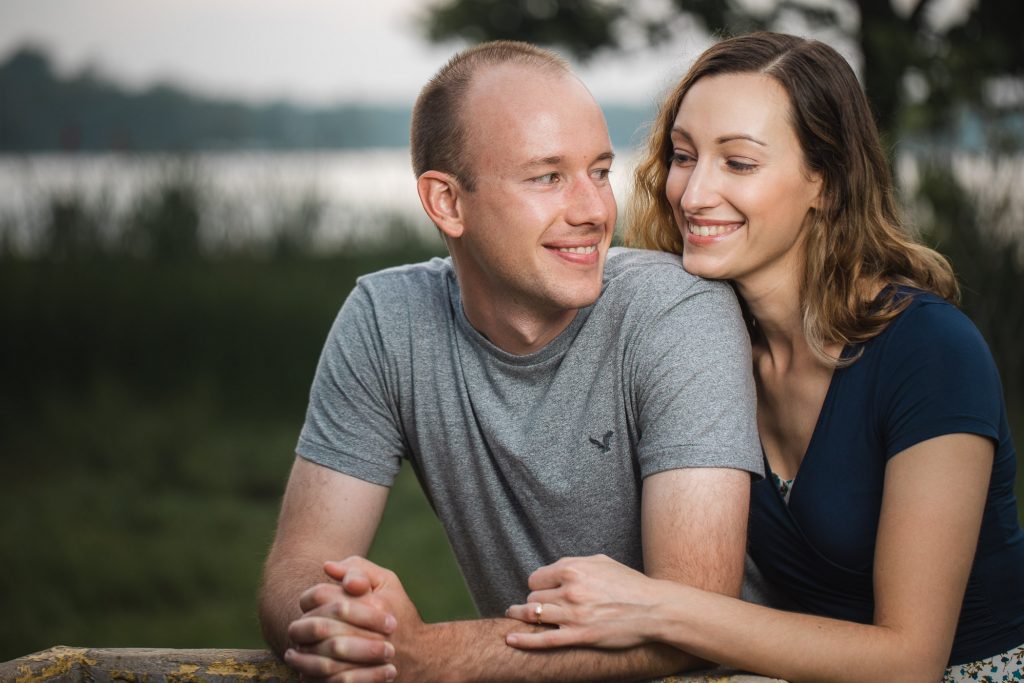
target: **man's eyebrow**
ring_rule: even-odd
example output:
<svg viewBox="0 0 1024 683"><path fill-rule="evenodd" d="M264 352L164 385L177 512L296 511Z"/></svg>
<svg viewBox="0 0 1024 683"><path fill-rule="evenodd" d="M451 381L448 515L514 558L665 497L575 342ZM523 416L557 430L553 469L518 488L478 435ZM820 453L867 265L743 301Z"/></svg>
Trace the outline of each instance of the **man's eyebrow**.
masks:
<svg viewBox="0 0 1024 683"><path fill-rule="evenodd" d="M540 157L529 160L521 165L521 169L531 169L537 167L557 166L564 160L564 156L558 155L552 156ZM602 153L595 158L594 162L614 160L615 153L609 150Z"/></svg>
<svg viewBox="0 0 1024 683"><path fill-rule="evenodd" d="M522 164L521 168L526 169L544 166L555 166L561 163L564 157L557 155L555 156L541 157L532 159Z"/></svg>

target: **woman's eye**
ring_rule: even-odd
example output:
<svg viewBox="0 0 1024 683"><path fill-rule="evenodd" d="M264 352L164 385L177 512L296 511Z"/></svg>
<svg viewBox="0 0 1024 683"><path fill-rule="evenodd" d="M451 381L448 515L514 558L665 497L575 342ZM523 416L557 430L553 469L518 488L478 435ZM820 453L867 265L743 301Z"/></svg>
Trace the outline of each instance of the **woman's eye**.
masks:
<svg viewBox="0 0 1024 683"><path fill-rule="evenodd" d="M595 179L603 181L608 179L612 169L602 168L593 170L593 176Z"/></svg>
<svg viewBox="0 0 1024 683"><path fill-rule="evenodd" d="M689 165L695 162L694 156L686 152L678 151L679 150L673 152L671 159L672 163L679 165Z"/></svg>
<svg viewBox="0 0 1024 683"><path fill-rule="evenodd" d="M755 169L757 165L735 160L727 160L727 165L731 170L739 172L748 172Z"/></svg>

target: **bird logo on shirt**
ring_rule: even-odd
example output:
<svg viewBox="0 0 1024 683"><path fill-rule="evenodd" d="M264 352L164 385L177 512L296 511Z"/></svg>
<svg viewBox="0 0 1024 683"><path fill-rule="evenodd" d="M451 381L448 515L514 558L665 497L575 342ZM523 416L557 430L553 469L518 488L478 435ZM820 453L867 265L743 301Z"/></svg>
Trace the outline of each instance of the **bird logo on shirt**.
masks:
<svg viewBox="0 0 1024 683"><path fill-rule="evenodd" d="M615 432L610 430L605 433L601 440L599 440L593 437L589 437L589 442L598 447L602 453L606 453L611 450L610 440L614 433Z"/></svg>

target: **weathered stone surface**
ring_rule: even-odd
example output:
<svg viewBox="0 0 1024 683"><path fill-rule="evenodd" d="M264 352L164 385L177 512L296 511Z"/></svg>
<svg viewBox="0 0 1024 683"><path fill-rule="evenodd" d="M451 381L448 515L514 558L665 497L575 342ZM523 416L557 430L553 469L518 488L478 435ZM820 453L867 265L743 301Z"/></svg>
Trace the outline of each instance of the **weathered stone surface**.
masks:
<svg viewBox="0 0 1024 683"><path fill-rule="evenodd" d="M75 683L298 683L298 677L272 654L263 650L213 649L108 649L58 646L47 650L0 664L0 683L40 683L47 681ZM665 678L662 683L781 683L764 677L718 671Z"/></svg>

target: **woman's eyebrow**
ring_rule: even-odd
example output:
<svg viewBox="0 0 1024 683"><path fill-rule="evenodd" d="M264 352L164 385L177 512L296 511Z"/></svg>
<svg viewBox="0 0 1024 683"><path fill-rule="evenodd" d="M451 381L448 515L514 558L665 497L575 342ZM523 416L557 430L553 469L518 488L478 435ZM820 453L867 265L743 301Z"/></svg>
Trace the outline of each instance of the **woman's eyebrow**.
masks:
<svg viewBox="0 0 1024 683"><path fill-rule="evenodd" d="M737 140L747 140L767 148L768 144L749 135L738 133L733 133L724 135L716 139L716 144L723 144L730 141Z"/></svg>

